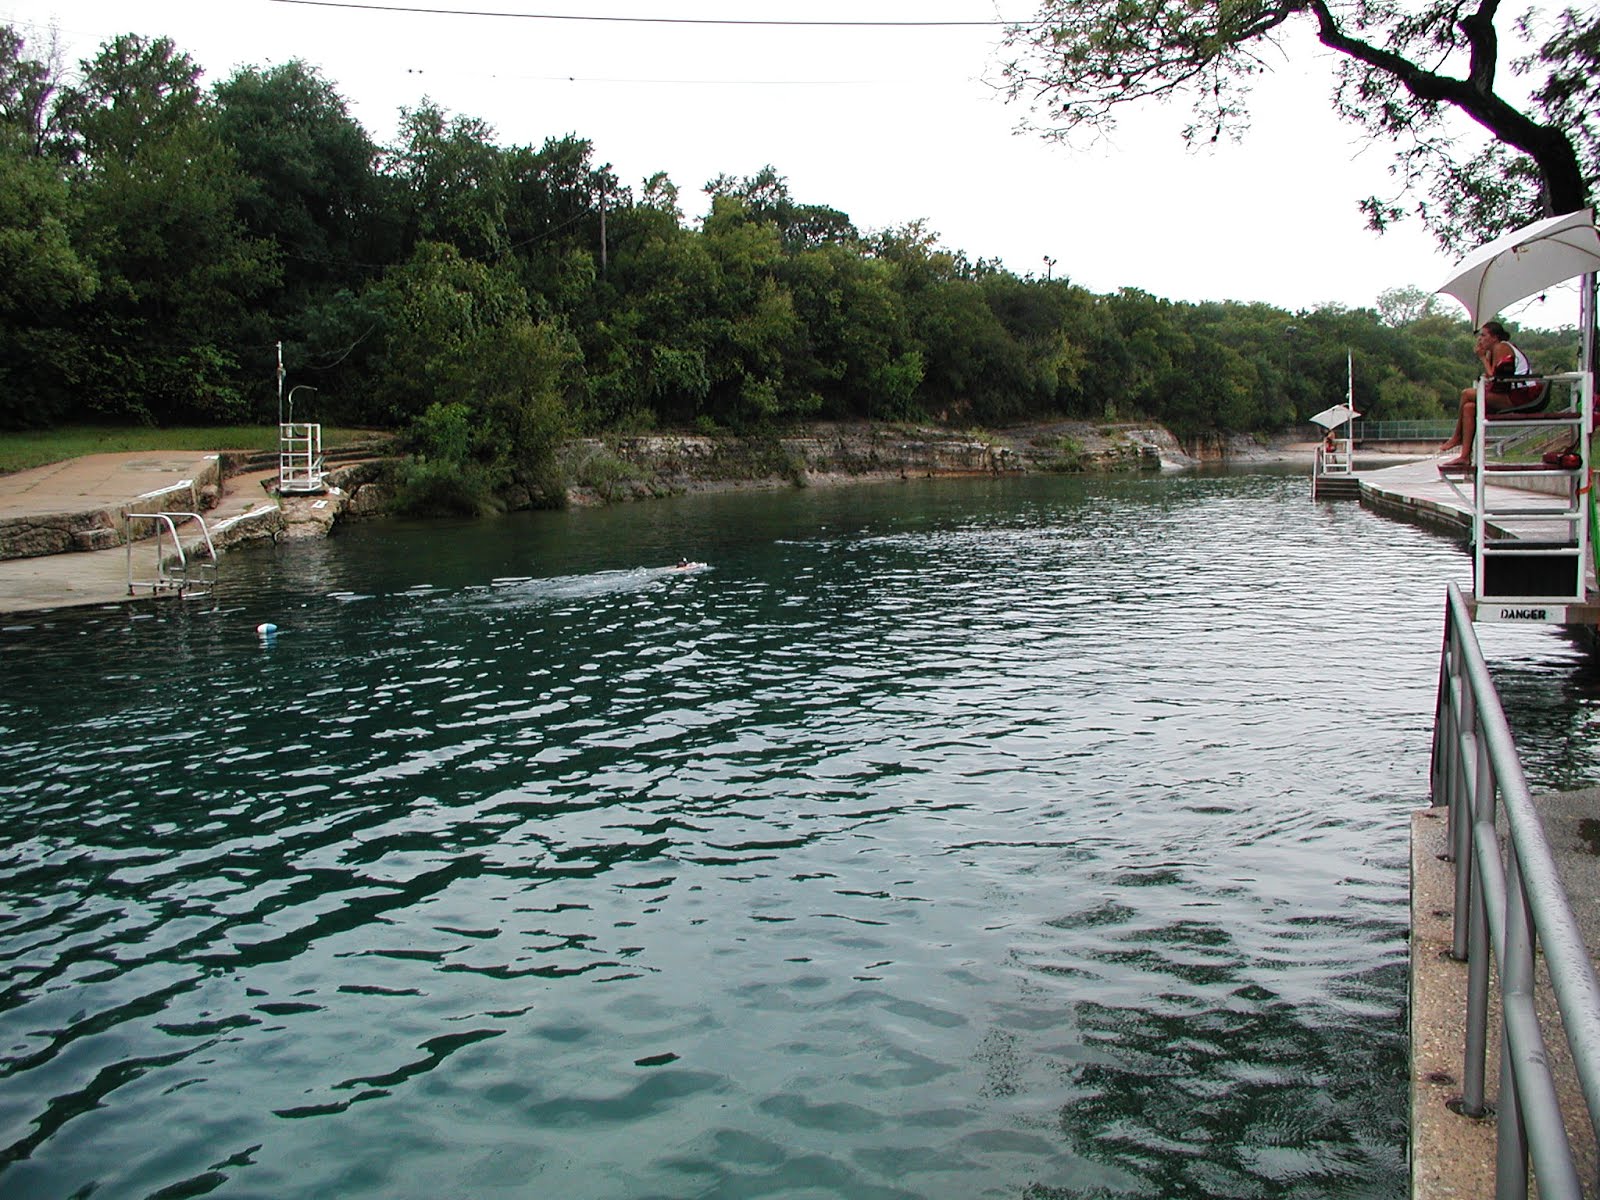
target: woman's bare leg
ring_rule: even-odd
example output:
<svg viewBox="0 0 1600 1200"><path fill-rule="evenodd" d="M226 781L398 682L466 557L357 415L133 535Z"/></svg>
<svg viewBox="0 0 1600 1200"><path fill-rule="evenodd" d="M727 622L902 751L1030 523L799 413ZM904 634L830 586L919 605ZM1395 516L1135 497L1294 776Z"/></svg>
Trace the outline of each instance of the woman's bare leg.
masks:
<svg viewBox="0 0 1600 1200"><path fill-rule="evenodd" d="M1462 391L1459 402L1458 420L1450 438L1440 446L1438 452L1442 453L1462 446L1470 426L1469 412L1475 410L1476 396L1476 388L1469 388Z"/></svg>

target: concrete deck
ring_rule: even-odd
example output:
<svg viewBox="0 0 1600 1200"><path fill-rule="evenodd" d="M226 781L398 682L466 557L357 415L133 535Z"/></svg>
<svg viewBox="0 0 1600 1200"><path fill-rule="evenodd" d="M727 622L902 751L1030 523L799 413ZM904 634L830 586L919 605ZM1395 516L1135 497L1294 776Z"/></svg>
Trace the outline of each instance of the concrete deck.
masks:
<svg viewBox="0 0 1600 1200"><path fill-rule="evenodd" d="M1454 487L1437 471L1436 460L1424 459L1357 473L1361 486L1361 502L1369 507L1463 536L1470 535L1472 524L1470 504L1471 480L1458 477ZM1488 490L1492 510L1508 507L1514 502L1522 506L1547 507L1554 513L1562 510L1564 503L1559 497L1545 493L1510 487L1490 482ZM1516 535L1515 524L1505 523L1507 532Z"/></svg>
<svg viewBox="0 0 1600 1200"><path fill-rule="evenodd" d="M276 471L222 477L217 453L150 452L92 455L0 477L0 527L12 542L37 547L26 557L0 559L0 615L120 602L149 597L129 595L129 548L118 541L122 511L200 511L212 503L205 515L214 540L228 541L230 527L241 521L269 519L279 506L263 485L276 479ZM147 539L133 545L135 578L155 576L156 542ZM114 543L102 549L76 549L80 545L97 541Z"/></svg>

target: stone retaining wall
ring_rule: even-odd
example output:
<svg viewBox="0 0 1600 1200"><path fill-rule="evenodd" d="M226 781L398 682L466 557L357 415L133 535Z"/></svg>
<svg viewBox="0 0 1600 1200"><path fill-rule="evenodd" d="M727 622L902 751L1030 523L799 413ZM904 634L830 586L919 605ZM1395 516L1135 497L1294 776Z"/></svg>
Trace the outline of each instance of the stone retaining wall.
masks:
<svg viewBox="0 0 1600 1200"><path fill-rule="evenodd" d="M70 512L35 514L0 519L0 559L26 558L64 553L93 551L117 547L125 543L126 514L168 511L199 512L214 503L221 487L221 468L214 460L192 479L138 496L127 504ZM140 521L133 524L134 541L155 535L156 522Z"/></svg>

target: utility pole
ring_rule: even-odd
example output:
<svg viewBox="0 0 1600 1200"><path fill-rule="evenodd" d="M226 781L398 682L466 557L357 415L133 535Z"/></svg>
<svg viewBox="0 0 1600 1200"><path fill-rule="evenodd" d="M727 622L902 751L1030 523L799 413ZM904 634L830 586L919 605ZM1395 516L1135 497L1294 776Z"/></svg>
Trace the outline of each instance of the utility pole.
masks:
<svg viewBox="0 0 1600 1200"><path fill-rule="evenodd" d="M607 224L606 193L602 188L599 199L600 233L600 269L602 278L606 277L608 262L607 239Z"/></svg>

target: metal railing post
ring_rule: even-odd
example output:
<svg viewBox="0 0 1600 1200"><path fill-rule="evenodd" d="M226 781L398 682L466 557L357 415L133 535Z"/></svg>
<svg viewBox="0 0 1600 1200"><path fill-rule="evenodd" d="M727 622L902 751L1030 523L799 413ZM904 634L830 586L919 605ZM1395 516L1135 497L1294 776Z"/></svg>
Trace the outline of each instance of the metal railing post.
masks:
<svg viewBox="0 0 1600 1200"><path fill-rule="evenodd" d="M1451 667L1452 657L1450 618L1447 610L1443 646L1441 655L1430 765L1430 798L1433 806L1448 808L1450 801L1450 757L1455 751L1455 706L1451 699Z"/></svg>
<svg viewBox="0 0 1600 1200"><path fill-rule="evenodd" d="M1489 929L1482 874L1475 872L1470 901L1468 952L1468 984L1464 1047L1462 1112L1469 1117L1480 1118L1487 1114L1486 1078L1489 981Z"/></svg>
<svg viewBox="0 0 1600 1200"><path fill-rule="evenodd" d="M1496 1179L1496 1200L1527 1200L1527 1126L1509 1021L1510 1013L1506 1010L1501 1013L1505 1025L1502 1030L1500 1105L1497 1117L1498 1125ZM1499 956L1502 998L1532 989L1532 933L1520 872L1513 854L1507 868L1502 948Z"/></svg>
<svg viewBox="0 0 1600 1200"><path fill-rule="evenodd" d="M1495 779L1488 759L1488 748L1475 734L1459 733L1458 765L1461 769L1455 790L1459 819L1453 822L1454 847L1456 872L1455 919L1452 953L1460 961L1468 957L1468 917L1475 864L1472 850L1473 828L1481 813L1487 812L1492 823L1494 808ZM1470 689L1462 687L1462 724L1469 730L1473 728L1475 715L1471 710ZM1473 754L1473 768L1470 774L1465 770L1466 754Z"/></svg>

